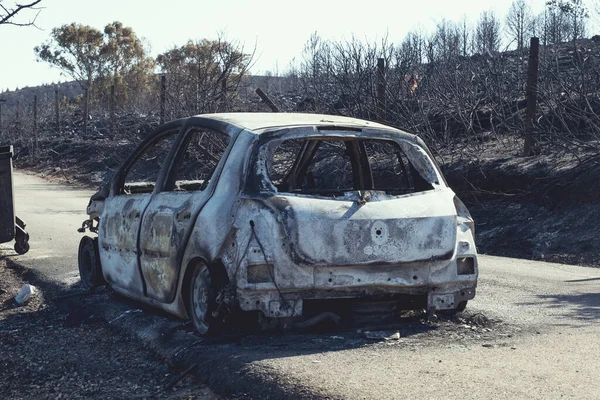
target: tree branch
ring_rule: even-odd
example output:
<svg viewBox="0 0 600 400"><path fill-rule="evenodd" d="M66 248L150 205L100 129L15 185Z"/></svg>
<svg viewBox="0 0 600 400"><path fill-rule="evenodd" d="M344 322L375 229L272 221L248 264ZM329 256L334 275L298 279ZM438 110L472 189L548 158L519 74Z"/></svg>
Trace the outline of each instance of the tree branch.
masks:
<svg viewBox="0 0 600 400"><path fill-rule="evenodd" d="M25 4L20 4L16 3L12 8L8 8L1 4L0 5L0 25L4 24L8 25L21 26L35 26L35 22L41 10L35 6L39 4L42 0L35 0ZM36 10L37 12L34 17L27 22L16 22L12 19L24 10Z"/></svg>

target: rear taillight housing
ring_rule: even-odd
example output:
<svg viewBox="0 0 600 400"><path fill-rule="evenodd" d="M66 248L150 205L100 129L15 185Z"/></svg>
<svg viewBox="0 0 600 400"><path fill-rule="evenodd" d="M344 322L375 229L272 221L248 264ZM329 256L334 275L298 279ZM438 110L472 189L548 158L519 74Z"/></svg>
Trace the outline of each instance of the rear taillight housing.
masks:
<svg viewBox="0 0 600 400"><path fill-rule="evenodd" d="M457 215L457 222L459 226L463 224L467 226L472 232L473 236L475 235L474 228L474 221L470 213L467 208L461 200L456 196L454 196L454 204L456 209Z"/></svg>

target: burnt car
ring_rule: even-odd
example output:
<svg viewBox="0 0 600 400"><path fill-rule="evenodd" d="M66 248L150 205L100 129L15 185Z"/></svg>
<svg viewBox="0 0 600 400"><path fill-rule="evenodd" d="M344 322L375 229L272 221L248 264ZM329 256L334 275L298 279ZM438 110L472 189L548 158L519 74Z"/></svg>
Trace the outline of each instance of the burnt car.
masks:
<svg viewBox="0 0 600 400"><path fill-rule="evenodd" d="M391 127L372 122L339 116L287 113L227 113L200 115L167 123L147 138L124 162L109 182L91 198L83 228L98 234L82 238L79 251L79 266L82 283L89 288L107 283L117 292L192 321L202 335L231 315L256 315L264 321L303 320L345 300L391 304L395 310L416 308L453 313L464 310L468 300L474 298L478 274L478 261L474 238L474 223L467 209L447 185L428 148L419 137Z"/></svg>

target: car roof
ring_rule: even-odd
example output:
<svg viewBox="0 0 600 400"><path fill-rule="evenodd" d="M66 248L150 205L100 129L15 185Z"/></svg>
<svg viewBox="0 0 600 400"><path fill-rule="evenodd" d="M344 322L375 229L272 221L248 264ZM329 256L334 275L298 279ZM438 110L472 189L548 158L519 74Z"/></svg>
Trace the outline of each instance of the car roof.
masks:
<svg viewBox="0 0 600 400"><path fill-rule="evenodd" d="M320 114L294 113L216 113L214 114L204 114L198 115L195 117L208 119L222 122L240 127L257 134L277 128L280 129L285 127L300 126L343 126L357 128L362 128L381 129L399 131L392 127L369 121L349 117Z"/></svg>

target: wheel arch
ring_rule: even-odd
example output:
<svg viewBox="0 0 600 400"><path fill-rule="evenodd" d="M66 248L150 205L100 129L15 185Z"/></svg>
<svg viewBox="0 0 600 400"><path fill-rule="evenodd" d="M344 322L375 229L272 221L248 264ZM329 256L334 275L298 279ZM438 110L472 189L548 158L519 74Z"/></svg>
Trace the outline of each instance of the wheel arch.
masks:
<svg viewBox="0 0 600 400"><path fill-rule="evenodd" d="M196 265L203 264L207 266L213 283L216 287L225 286L229 281L229 277L225 266L220 260L210 263L203 257L197 256L190 259L186 264L184 269L181 274L181 279L179 284L180 288L179 292L180 294L180 299L183 304L184 308L183 308L188 318L190 318L189 301L188 301L190 294L190 287L189 283L195 267Z"/></svg>

